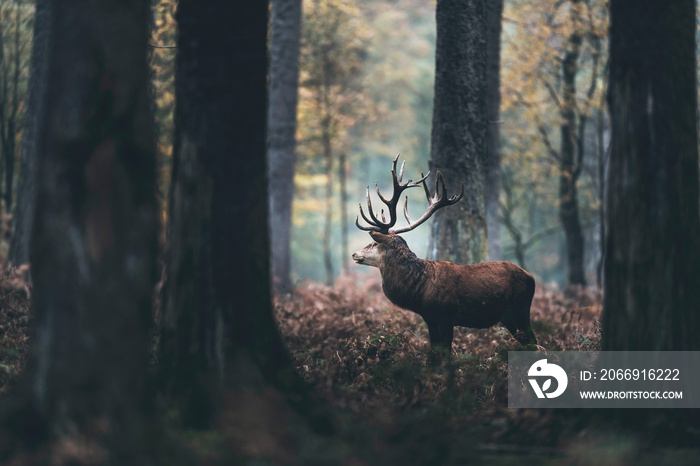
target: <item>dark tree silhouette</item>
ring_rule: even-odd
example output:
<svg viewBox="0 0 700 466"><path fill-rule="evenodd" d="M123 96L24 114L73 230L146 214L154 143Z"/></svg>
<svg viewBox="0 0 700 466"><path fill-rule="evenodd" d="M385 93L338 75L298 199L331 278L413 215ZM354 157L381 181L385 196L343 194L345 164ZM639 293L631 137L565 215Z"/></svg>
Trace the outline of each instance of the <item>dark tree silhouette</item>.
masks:
<svg viewBox="0 0 700 466"><path fill-rule="evenodd" d="M490 0L487 6L487 63L486 67L487 79L487 137L485 171L485 193L484 193L487 224L489 259L494 261L502 259L500 235L499 200L501 176L500 125L499 117L500 113L500 43L503 7L503 0Z"/></svg>
<svg viewBox="0 0 700 466"><path fill-rule="evenodd" d="M267 66L267 2L236 3L218 0L181 0L178 7L179 32L176 83L175 145L171 205L170 246L162 323L161 380L167 393L183 402L186 423L195 426L213 425L226 409L234 409L232 417L242 423L249 421L245 407L237 405L248 394L280 393L290 396L289 404L310 406L307 389L296 372L274 323L270 294L267 186L266 182Z"/></svg>
<svg viewBox="0 0 700 466"><path fill-rule="evenodd" d="M428 256L432 259L449 260L461 263L481 262L486 259L486 219L484 197L485 157L487 133L486 102L486 65L487 61L486 36L487 2L483 0L458 1L454 0L438 0L436 14L437 30L435 93L431 139L431 153L430 166L433 178L437 169L441 169L448 187L459 193L460 182L464 182L464 199L451 208L439 211L434 215Z"/></svg>
<svg viewBox="0 0 700 466"><path fill-rule="evenodd" d="M301 0L272 0L270 31L270 86L268 128L268 156L270 179L271 264L274 287L283 293L291 289L290 261L291 257L290 246L292 201L294 192L295 153L296 145L297 92L299 77L299 58L301 27Z"/></svg>
<svg viewBox="0 0 700 466"><path fill-rule="evenodd" d="M612 0L611 5L610 58L608 97L612 129L608 198L602 347L607 350L696 350L700 347L698 305L700 270L698 235L700 231L698 177L698 154L695 2L690 0L646 2L643 9L634 0Z"/></svg>
<svg viewBox="0 0 700 466"><path fill-rule="evenodd" d="M46 112L37 129L37 198L32 254L34 328L31 359L26 377L14 405L15 417L9 416L10 430L27 443L89 433L129 444L140 437L146 375L149 324L151 320L151 297L154 284L157 227L153 133L148 94L147 45L148 11L147 2L112 0L100 1L74 0L53 2L49 19L51 52L47 62Z"/></svg>
<svg viewBox="0 0 700 466"><path fill-rule="evenodd" d="M45 114L45 104L47 73L47 64L49 56L51 16L52 1L46 0L37 0L35 5L34 32L31 55L30 70L29 95L23 130L17 201L15 207L13 229L8 258L10 263L17 265L29 262L30 250L30 242L35 211L36 185L37 134L42 125Z"/></svg>
<svg viewBox="0 0 700 466"><path fill-rule="evenodd" d="M577 183L583 166L584 149L583 145L583 130L577 134L577 122L578 118L576 80L579 69L578 63L583 42L581 11L581 0L572 0L571 10L573 31L568 37L564 55L561 62L562 76L561 102L558 107L561 117L559 163L560 167L559 188L559 216L565 234L567 261L567 285L586 285L584 268L584 238L580 219Z"/></svg>

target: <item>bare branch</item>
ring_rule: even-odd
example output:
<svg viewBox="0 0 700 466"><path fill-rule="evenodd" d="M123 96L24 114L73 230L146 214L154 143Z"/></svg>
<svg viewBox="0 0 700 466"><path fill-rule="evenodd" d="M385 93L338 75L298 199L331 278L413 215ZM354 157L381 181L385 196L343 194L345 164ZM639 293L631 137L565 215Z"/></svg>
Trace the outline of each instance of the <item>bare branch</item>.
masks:
<svg viewBox="0 0 700 466"><path fill-rule="evenodd" d="M557 107L561 110L562 106L560 99L556 91L551 83L544 77L540 76L540 79L549 93L552 99L555 103Z"/></svg>
<svg viewBox="0 0 700 466"><path fill-rule="evenodd" d="M535 119L538 130L540 134L550 156L556 160L557 162L561 162L561 157L558 151L553 146L549 137L547 129L537 113L533 111L533 116Z"/></svg>

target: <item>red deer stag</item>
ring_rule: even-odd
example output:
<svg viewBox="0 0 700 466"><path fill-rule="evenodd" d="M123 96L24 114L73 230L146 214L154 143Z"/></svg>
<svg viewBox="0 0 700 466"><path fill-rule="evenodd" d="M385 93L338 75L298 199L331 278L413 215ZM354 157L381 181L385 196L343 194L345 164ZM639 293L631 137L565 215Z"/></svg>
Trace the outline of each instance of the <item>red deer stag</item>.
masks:
<svg viewBox="0 0 700 466"><path fill-rule="evenodd" d="M521 344L537 343L530 324L530 308L535 288L535 281L529 273L514 263L503 261L464 265L443 261L424 260L417 257L398 234L412 230L427 220L439 209L457 203L463 196L463 184L459 195L448 197L442 174L437 170L434 195L430 193L425 182L428 175L422 176L416 183L410 180L402 185L405 160L397 176L398 154L392 165L393 191L392 199L386 199L376 186L377 195L387 207L389 215L387 222L383 209L378 217L373 210L368 186L367 195L368 219L360 204L360 214L369 227L359 225L359 215L354 224L362 230L368 231L374 242L351 256L356 263L379 268L382 278L382 285L385 295L396 305L419 314L427 323L433 351L450 353L454 326L478 328L487 328L500 321ZM416 187L422 184L429 204L426 212L416 222L412 222L407 213L408 197L404 203L404 213L409 226L394 228L397 218L396 209L401 193L408 188Z"/></svg>

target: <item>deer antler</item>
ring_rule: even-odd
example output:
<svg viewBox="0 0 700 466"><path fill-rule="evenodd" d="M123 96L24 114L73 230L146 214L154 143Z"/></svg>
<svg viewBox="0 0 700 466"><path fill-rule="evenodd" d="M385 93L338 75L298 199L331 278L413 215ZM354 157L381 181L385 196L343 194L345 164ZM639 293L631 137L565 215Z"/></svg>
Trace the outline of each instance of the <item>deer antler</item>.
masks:
<svg viewBox="0 0 700 466"><path fill-rule="evenodd" d="M402 192L409 188L419 186L419 183L424 182L427 177L427 175L415 182L410 180L402 184L405 162L403 162L397 176L397 164L400 154L397 154L393 162L391 171L393 184L393 193L390 199L385 198L381 193L376 182L375 185L376 192L381 201L386 205L389 213L389 221L386 220L383 209L380 211L381 221L373 209L370 197L369 186L367 187L366 196L369 218L365 214L360 204L360 214L365 222L371 226L366 227L359 224L359 215L356 219L355 223L358 228L365 231L375 231L387 234L390 232L390 228L395 225L397 218L396 208Z"/></svg>
<svg viewBox="0 0 700 466"><path fill-rule="evenodd" d="M404 215L408 223L408 226L391 230L391 232L396 234L410 231L426 221L438 210L442 208L456 203L463 197L464 191L464 183L461 184L461 189L459 194L451 197L447 197L447 189L442 176L441 172L437 169L434 193L431 197L431 195L425 182L425 177L422 178L422 184L429 204L426 212L413 224L410 218L407 211L408 200L407 195L404 204ZM441 189L442 194L438 194Z"/></svg>
<svg viewBox="0 0 700 466"><path fill-rule="evenodd" d="M405 165L404 161L398 174L396 172L397 163L400 153L394 160L392 166L393 191L391 199L386 199L381 193L375 181L375 187L377 195L387 207L390 217L387 223L383 209L380 211L381 221L373 211L368 186L366 196L369 218L365 214L360 204L360 214L365 222L371 226L366 227L359 224L359 215L356 219L355 223L358 228L365 231L376 231L384 234L405 232L413 229L424 222L436 211L441 208L455 203L460 200L463 195L463 185L459 195L447 199L447 191L441 174L438 169L435 187L435 195L431 196L425 181L430 172L424 176L421 172L421 178L415 182L411 180L401 185ZM396 209L401 193L408 188L419 186L423 185L429 205L427 212L413 224L408 216L407 207L408 200L407 195L404 204L404 214L409 225L402 228L392 229L397 219ZM438 187L442 187L442 195L438 196Z"/></svg>

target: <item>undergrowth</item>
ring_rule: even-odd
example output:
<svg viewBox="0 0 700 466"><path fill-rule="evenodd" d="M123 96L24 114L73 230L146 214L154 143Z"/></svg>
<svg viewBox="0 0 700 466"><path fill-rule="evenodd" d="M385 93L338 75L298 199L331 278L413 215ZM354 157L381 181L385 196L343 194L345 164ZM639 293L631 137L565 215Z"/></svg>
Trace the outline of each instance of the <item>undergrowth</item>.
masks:
<svg viewBox="0 0 700 466"><path fill-rule="evenodd" d="M456 327L450 364L439 366L429 363L430 348L427 327L419 315L396 307L383 295L379 276L348 276L339 278L332 288L313 282L301 282L290 295L276 299L274 311L281 333L293 356L299 372L333 405L357 414L375 426L398 433L406 419L425 420L431 427L438 418L442 426L463 431L479 426L478 439L482 444L502 441L540 445L554 445L558 440L557 423L552 421L551 410L507 410L507 352L515 350L589 351L598 349L600 338L601 295L592 289L572 288L563 293L538 285L532 304L531 318L539 346L522 347L501 325L486 329L471 329Z"/></svg>
<svg viewBox="0 0 700 466"><path fill-rule="evenodd" d="M289 296L275 298L274 315L299 372L329 403L337 408L348 424L340 427L341 436L352 445L372 439L371 451L401 451L399 458L393 452L387 461L408 463L446 462L448 452L452 463L468 457L475 446L506 444L555 447L566 426L548 410L507 410L507 351L523 349L505 328L473 329L456 328L451 362L441 366L431 365L428 331L421 317L392 305L383 294L378 276L343 276L331 288L312 282L302 282ZM538 286L532 306L532 322L540 347L527 349L568 350L589 350L597 348L600 337L599 320L601 301L599 294L589 289L573 289L564 294ZM30 320L30 289L24 281L26 269L10 269L0 272L0 398L8 392L25 366L27 358ZM373 432L357 435L357 418ZM196 435L197 443L208 434L203 432ZM213 439L225 450L219 435Z"/></svg>
<svg viewBox="0 0 700 466"><path fill-rule="evenodd" d="M25 281L29 266L25 265L17 268L0 268L0 400L10 390L25 366L28 355L29 328L31 319L30 308L30 288Z"/></svg>

